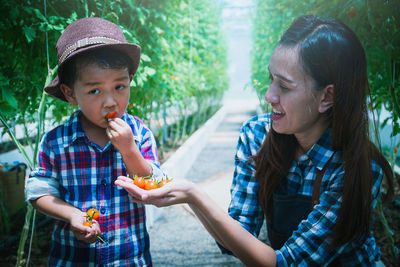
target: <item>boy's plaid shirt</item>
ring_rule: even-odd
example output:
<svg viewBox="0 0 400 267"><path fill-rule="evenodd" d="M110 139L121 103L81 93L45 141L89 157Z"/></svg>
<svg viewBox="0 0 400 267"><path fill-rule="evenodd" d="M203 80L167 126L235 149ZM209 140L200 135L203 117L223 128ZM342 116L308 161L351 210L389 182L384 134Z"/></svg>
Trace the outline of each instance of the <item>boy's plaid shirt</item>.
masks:
<svg viewBox="0 0 400 267"><path fill-rule="evenodd" d="M309 215L307 219L302 221L297 229L280 250L276 250L277 266L324 266L330 263L334 258L338 257L343 266L372 266L380 257L380 251L372 235L368 235L367 239L358 249L355 243L348 243L338 248L333 246L331 241L328 237L337 218L342 197L344 170L342 157L340 152L331 150L331 132L329 128L319 140L306 154L301 156L298 162L293 162L287 177L287 184L282 193L290 195L302 195L311 197L317 169L322 170L330 157L334 154L322 180L320 202ZM229 209L229 214L251 233L257 237L263 223L264 215L258 200L259 185L254 176L255 170L254 165L248 161L250 157L256 155L262 144L271 126L270 114L255 116L245 123L241 130L235 158L235 169L231 192L232 199ZM379 165L371 161L373 185L372 191L373 197L373 207L375 207L379 198L383 174Z"/></svg>
<svg viewBox="0 0 400 267"><path fill-rule="evenodd" d="M116 178L121 175L127 175L127 171L120 153L114 148L110 142L103 148L91 142L83 130L78 118L81 111L77 111L70 117L69 121L47 133L42 140L39 156L39 167L31 172L27 191L35 187L35 179L48 180L50 184L56 182L59 186L59 197L82 211L86 211L91 208L97 208L100 212L99 222L102 233L102 237L109 245L105 245L98 241L92 244L88 244L76 239L70 229L70 224L56 219L52 239L52 244L49 261L49 266L76 266L80 265L89 266L151 266L151 258L149 250L149 238L145 223L145 207L141 204L133 203L125 190L113 185ZM159 165L155 140L150 130L145 126L141 120L125 113L122 119L130 125L137 145L144 158L152 163L153 167ZM33 183L29 183L30 178Z"/></svg>

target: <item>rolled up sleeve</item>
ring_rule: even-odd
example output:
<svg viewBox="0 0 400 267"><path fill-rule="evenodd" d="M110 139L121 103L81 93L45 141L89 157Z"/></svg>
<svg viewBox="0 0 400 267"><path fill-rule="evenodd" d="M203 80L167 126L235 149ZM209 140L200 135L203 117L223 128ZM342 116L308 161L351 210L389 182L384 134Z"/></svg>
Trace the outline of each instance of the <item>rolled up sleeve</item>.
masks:
<svg viewBox="0 0 400 267"><path fill-rule="evenodd" d="M48 195L54 196L56 197L60 197L59 186L59 185L58 181L52 178L44 177L30 177L27 181L25 191L25 197L26 201L36 200L37 199L43 196Z"/></svg>

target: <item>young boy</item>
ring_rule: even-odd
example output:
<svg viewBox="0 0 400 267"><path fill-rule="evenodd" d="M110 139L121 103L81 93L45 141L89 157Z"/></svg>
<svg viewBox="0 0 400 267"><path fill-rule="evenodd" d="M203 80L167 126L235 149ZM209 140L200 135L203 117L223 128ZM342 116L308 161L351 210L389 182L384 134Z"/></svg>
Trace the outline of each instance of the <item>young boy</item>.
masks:
<svg viewBox="0 0 400 267"><path fill-rule="evenodd" d="M130 82L137 69L140 58L140 47L135 44L128 44L119 26L100 18L85 18L70 24L57 41L58 65L58 76L44 91L62 100L79 106L79 110L73 113L68 121L47 133L42 140L39 155L39 167L31 172L26 188L26 197L36 209L43 213L55 218L55 223L49 260L49 266L151 266L151 258L149 250L149 238L145 223L145 210L142 204L133 203L125 190L119 189L114 183L118 176L127 174L143 176L161 174L153 135L141 120L126 113L130 92ZM100 211L100 218L93 221L92 227L82 225L86 220L85 214L91 207ZM116 115L111 120L107 114ZM106 242L99 242L98 235Z"/></svg>

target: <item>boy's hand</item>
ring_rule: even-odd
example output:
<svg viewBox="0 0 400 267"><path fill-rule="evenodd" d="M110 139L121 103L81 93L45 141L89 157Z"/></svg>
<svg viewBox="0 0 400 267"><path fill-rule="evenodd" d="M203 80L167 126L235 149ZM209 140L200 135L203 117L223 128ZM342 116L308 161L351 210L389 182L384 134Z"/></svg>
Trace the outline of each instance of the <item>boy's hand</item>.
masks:
<svg viewBox="0 0 400 267"><path fill-rule="evenodd" d="M132 130L128 124L126 122L119 118L114 118L116 119L109 120L109 126L106 130L107 135L114 146L122 154L129 149L138 149L134 140L134 136L133 135Z"/></svg>
<svg viewBox="0 0 400 267"><path fill-rule="evenodd" d="M87 243L92 243L96 242L97 236L101 235L100 226L98 222L94 220L92 220L92 227L89 227L82 224L86 221L86 213L79 211L77 213L73 214L70 220L71 227L71 231L73 232L75 237L79 240L83 241Z"/></svg>

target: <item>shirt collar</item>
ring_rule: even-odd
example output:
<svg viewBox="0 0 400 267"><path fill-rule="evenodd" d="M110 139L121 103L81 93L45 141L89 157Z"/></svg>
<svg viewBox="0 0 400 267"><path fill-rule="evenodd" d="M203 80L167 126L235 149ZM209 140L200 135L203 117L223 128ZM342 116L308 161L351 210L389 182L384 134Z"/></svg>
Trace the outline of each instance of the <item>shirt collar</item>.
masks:
<svg viewBox="0 0 400 267"><path fill-rule="evenodd" d="M71 115L69 119L65 124L64 133L63 132L64 140L64 147L70 146L75 141L80 138L84 138L87 134L84 132L80 122L79 119L80 114L82 113L81 110L77 110Z"/></svg>
<svg viewBox="0 0 400 267"><path fill-rule="evenodd" d="M312 148L306 153L312 162L319 170L323 169L325 165L333 155L336 152L332 149L331 138L332 132L331 128L327 128L327 129L320 138L316 144L314 144Z"/></svg>

